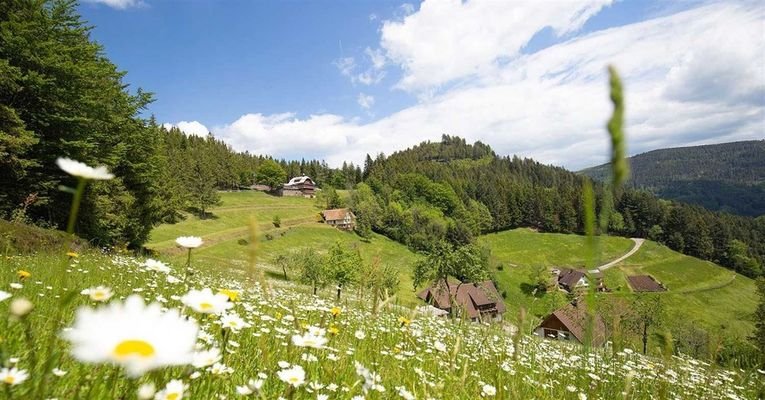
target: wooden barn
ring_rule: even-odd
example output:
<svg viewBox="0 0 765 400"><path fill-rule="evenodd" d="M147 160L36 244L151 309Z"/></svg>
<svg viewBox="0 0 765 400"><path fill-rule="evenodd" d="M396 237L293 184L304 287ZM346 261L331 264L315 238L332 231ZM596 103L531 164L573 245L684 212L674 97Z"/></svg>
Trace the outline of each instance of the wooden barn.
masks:
<svg viewBox="0 0 765 400"><path fill-rule="evenodd" d="M551 340L560 340L584 343L586 336L588 320L586 309L583 304L572 302L548 315L539 326L535 329L534 333L538 336ZM600 346L604 344L606 340L606 328L602 319L599 315L595 314L592 319L592 329L591 344L594 346Z"/></svg>
<svg viewBox="0 0 765 400"><path fill-rule="evenodd" d="M448 290L444 287L444 283L440 282L425 289L416 296L435 307L448 312L454 307L458 316L464 316L473 321L501 321L506 308L493 282L489 280L477 283L462 283L456 279L449 281ZM453 301L450 305L450 296Z"/></svg>
<svg viewBox="0 0 765 400"><path fill-rule="evenodd" d="M354 213L348 208L343 208L339 209L334 209L326 210L321 213L323 221L327 224L343 230L351 230L355 229L356 217Z"/></svg>
<svg viewBox="0 0 765 400"><path fill-rule="evenodd" d="M309 176L301 176L297 177L294 177L279 190L279 194L283 196L300 196L309 198L313 198L315 194L316 188L315 182Z"/></svg>

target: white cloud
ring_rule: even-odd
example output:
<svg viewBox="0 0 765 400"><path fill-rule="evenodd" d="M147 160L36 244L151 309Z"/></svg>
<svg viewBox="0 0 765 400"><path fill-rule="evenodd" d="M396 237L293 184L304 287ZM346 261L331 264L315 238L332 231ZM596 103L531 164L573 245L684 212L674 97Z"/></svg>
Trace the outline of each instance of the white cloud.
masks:
<svg viewBox="0 0 765 400"><path fill-rule="evenodd" d="M352 57L344 57L334 61L333 63L340 71L342 75L351 77L353 73L356 66L355 63L355 59Z"/></svg>
<svg viewBox="0 0 765 400"><path fill-rule="evenodd" d="M362 108L367 109L368 109L374 105L375 99L374 97L370 95L366 95L363 93L359 93L358 97L357 98L357 102Z"/></svg>
<svg viewBox="0 0 765 400"><path fill-rule="evenodd" d="M210 131L206 126L201 123L197 121L181 121L175 124L169 123L164 123L162 126L169 130L173 127L178 128L188 136L198 136L203 137L207 136Z"/></svg>
<svg viewBox="0 0 765 400"><path fill-rule="evenodd" d="M513 2L473 0L464 2L460 0L426 0L420 6L420 10L399 21L386 21L383 26L381 44L388 58L402 67L405 74L398 86L409 91L418 91L448 83L454 80L477 75L488 69L495 68L498 62L516 57L534 34L549 26L560 36L578 30L587 20L612 0L597 0L558 2L553 3L542 1Z"/></svg>
<svg viewBox="0 0 765 400"><path fill-rule="evenodd" d="M429 97L425 95L416 105L366 124L332 114L316 115L301 119L292 114L271 115L248 114L231 124L215 128L214 132L238 149L290 158L313 157L325 159L334 166L346 161L362 162L365 154L388 153L411 146L425 140L436 140L444 133L489 143L499 154L517 154L576 169L606 161L608 141L604 127L611 110L607 90L606 64L614 63L625 81L627 110L627 132L631 154L661 147L760 138L765 134L765 8L732 4L713 4L660 18L580 36L530 55L519 55L501 65L496 65L496 50L470 56L471 78L458 85ZM569 17L569 23L545 23L564 31L581 24L580 17ZM404 71L418 82L423 82L420 69L407 70L409 62L404 62ZM447 29L455 24L444 18L441 22ZM486 43L499 47L505 39Z"/></svg>
<svg viewBox="0 0 765 400"><path fill-rule="evenodd" d="M139 0L85 0L86 2L103 4L116 9L120 9L120 10L144 5L143 1Z"/></svg>

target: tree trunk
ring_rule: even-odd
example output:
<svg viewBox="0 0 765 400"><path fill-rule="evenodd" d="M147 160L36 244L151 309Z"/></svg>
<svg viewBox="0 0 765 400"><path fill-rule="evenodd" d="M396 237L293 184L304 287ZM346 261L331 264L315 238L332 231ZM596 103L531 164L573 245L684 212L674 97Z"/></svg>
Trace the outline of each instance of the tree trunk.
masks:
<svg viewBox="0 0 765 400"><path fill-rule="evenodd" d="M286 280L288 280L287 274L286 267L283 266L283 272L285 281Z"/></svg>
<svg viewBox="0 0 765 400"><path fill-rule="evenodd" d="M317 293L317 288L315 285L313 288L313 295L315 296Z"/></svg>
<svg viewBox="0 0 765 400"><path fill-rule="evenodd" d="M337 300L339 301L341 297L341 290L342 290L340 286L338 286L337 289Z"/></svg>

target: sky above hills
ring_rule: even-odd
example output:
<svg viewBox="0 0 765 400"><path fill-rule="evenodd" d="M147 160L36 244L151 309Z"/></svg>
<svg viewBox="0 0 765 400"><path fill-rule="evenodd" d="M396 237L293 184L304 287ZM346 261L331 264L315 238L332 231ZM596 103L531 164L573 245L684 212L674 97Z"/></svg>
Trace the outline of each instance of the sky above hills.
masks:
<svg viewBox="0 0 765 400"><path fill-rule="evenodd" d="M448 134L489 143L499 154L516 154L575 170L607 161L608 140L603 126L611 111L607 90L606 65L614 64L625 79L629 152L635 154L658 148L765 138L765 7L755 2L672 2L588 0L574 1L488 1L428 0L418 3L379 1L294 1L280 2L226 1L92 0L83 2L78 9L94 28L91 37L104 45L107 56L127 73L125 83L156 93L156 100L146 112L194 136L211 132L237 149L284 158L319 158L337 166L344 161L361 162L367 153L391 152Z"/></svg>

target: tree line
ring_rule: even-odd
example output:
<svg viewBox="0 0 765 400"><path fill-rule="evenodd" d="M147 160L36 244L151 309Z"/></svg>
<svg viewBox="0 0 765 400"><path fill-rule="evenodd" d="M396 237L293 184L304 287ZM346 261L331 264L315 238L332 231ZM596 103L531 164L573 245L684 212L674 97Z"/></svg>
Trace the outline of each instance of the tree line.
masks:
<svg viewBox="0 0 765 400"><path fill-rule="evenodd" d="M287 177L308 174L318 182L346 188L361 181L361 169L348 163L341 169L330 168L325 162L315 160L285 161L233 151L229 146L209 135L205 137L187 136L177 129L164 129L152 118L143 117L154 96L140 88L134 90L122 81L125 75L106 57L103 47L90 39L91 27L77 14L75 1L9 1L0 6L0 187L0 218L55 228L62 226L68 213L70 194L59 188L73 184L72 179L55 166L57 157L67 157L93 165L106 165L118 178L89 185L82 204L89 211L81 218L77 234L98 245L125 245L135 249L145 242L152 227L159 223L177 221L188 210L205 215L208 208L218 202L218 190L231 190L256 183L256 174L262 163L273 162Z"/></svg>
<svg viewBox="0 0 765 400"><path fill-rule="evenodd" d="M369 231L376 231L420 251L430 251L442 241L458 246L470 243L481 233L529 226L547 232L584 233L583 187L589 178L560 168L541 164L530 159L497 156L488 145L479 142L469 144L462 138L443 135L441 142L424 142L414 147L388 156L367 157L363 174L364 180L351 196L351 204L358 217L358 229L362 235ZM718 263L750 277L760 276L765 255L765 217L753 218L709 211L697 206L660 199L648 192L629 188L618 191L615 196L604 196L607 186L595 183L598 210L608 205L612 210L604 231L600 233L653 239L683 253Z"/></svg>

